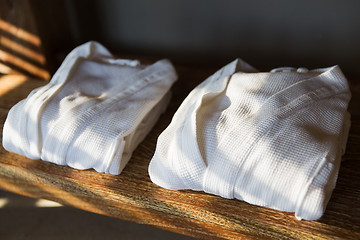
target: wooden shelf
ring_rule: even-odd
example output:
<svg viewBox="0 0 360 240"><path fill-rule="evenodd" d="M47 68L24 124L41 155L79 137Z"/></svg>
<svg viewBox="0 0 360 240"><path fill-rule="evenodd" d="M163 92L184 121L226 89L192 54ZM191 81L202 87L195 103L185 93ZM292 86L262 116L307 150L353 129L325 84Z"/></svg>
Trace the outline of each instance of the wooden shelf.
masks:
<svg viewBox="0 0 360 240"><path fill-rule="evenodd" d="M287 213L248 204L242 201L226 199L201 192L189 191L172 191L161 188L151 182L147 170L151 158L154 152L157 138L161 131L166 128L178 106L190 91L196 85L214 72L217 68L211 67L188 66L177 64L176 68L179 74L179 80L173 88L173 99L167 111L144 141L135 151L132 158L120 176L101 174L91 170L82 171L37 160L31 160L19 155L6 152L1 146L0 151L0 187L9 191L36 198L44 198L85 210L113 217L150 225L183 234L205 239L218 239L261 238L274 239L285 238L300 239L319 238L360 239L360 113L359 102L360 84L353 81L351 85L353 96L350 108L352 115L352 124L348 141L347 150L342 163L337 184L324 216L318 221L297 221L293 213ZM43 81L29 78L19 75L8 75L0 78L0 124L3 125L8 110L17 102L28 95L33 88L47 84Z"/></svg>

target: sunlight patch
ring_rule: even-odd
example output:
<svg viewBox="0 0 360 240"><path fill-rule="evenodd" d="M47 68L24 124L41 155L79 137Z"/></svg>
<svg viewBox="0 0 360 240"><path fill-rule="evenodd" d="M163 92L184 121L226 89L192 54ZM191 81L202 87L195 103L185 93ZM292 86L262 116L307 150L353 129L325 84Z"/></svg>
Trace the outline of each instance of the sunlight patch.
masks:
<svg viewBox="0 0 360 240"><path fill-rule="evenodd" d="M43 199L40 199L36 201L35 204L36 207L61 207L64 205L59 204L59 203Z"/></svg>

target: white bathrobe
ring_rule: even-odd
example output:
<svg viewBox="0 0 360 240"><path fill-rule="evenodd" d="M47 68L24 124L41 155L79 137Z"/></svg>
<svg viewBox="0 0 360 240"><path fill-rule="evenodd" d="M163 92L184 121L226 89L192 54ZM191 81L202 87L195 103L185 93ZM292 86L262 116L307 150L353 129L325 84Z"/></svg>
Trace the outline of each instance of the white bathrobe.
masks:
<svg viewBox="0 0 360 240"><path fill-rule="evenodd" d="M259 72L243 61L238 59L224 67L199 85L187 96L175 114L170 124L159 136L155 153L149 167L149 174L153 182L165 188L177 190L182 189L199 190L231 199L236 198L249 203L289 212L295 212L297 219L315 220L322 216L335 185L342 155L344 151L350 123L347 107L350 97L350 93L347 81L338 66L310 71L303 69L279 68L269 72Z"/></svg>
<svg viewBox="0 0 360 240"><path fill-rule="evenodd" d="M86 169L93 168L99 172L114 174L120 174L130 158L134 150L152 128L167 105L170 97L169 90L177 78L175 70L170 62L164 59L148 66L141 65L137 60L115 59L110 52L97 42L88 42L76 48L69 54L48 84L32 91L27 98L19 102L10 110L3 129L3 145L6 150L24 155L30 158L42 160L79 169Z"/></svg>

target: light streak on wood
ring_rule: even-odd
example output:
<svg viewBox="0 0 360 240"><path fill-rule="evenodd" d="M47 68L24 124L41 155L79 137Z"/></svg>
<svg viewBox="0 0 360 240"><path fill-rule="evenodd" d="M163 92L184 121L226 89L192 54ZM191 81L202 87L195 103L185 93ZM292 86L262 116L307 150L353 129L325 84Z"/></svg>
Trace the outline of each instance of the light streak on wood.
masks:
<svg viewBox="0 0 360 240"><path fill-rule="evenodd" d="M44 55L22 45L10 39L3 36L0 36L0 46L3 46L24 56L41 64L44 65L46 62Z"/></svg>
<svg viewBox="0 0 360 240"><path fill-rule="evenodd" d="M39 37L31 33L26 31L7 22L1 19L0 20L0 30L1 30L8 33L33 45L37 47L39 47L42 45L41 41Z"/></svg>
<svg viewBox="0 0 360 240"><path fill-rule="evenodd" d="M23 75L10 75L8 76L4 76L1 78L0 79L0 87L1 85L0 92L0 96L2 96L11 91L15 89L27 81L28 77L27 77ZM11 79L11 81L7 80L10 79Z"/></svg>
<svg viewBox="0 0 360 240"><path fill-rule="evenodd" d="M0 51L0 60L6 63L6 62L14 65L19 68L24 70L34 75L43 79L49 80L50 79L50 75L47 71L28 62L5 51L1 50Z"/></svg>

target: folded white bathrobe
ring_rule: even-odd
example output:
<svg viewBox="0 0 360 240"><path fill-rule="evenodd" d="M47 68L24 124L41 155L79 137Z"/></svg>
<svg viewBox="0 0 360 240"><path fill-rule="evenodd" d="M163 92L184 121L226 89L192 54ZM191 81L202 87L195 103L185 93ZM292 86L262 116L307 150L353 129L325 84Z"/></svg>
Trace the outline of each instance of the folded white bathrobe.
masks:
<svg viewBox="0 0 360 240"><path fill-rule="evenodd" d="M303 69L280 68L269 72L259 72L243 61L239 59L221 69L198 86L187 96L175 114L170 124L159 136L155 153L149 167L149 174L153 182L165 188L177 190L182 189L200 190L227 198L236 198L249 203L289 212L295 212L297 219L315 220L322 216L335 185L342 155L344 151L350 123L347 107L350 97L350 93L347 81L338 66L310 71Z"/></svg>
<svg viewBox="0 0 360 240"><path fill-rule="evenodd" d="M32 91L27 98L16 104L9 112L3 130L3 145L6 150L27 156L33 159L40 159L62 165L66 165L79 169L86 169L93 168L99 172L114 174L119 174L129 160L133 151L151 129L165 108L170 98L169 89L177 78L175 70L170 62L164 59L148 66L141 65L137 60L115 59L110 52L97 42L88 42L76 48L69 54L48 84Z"/></svg>

